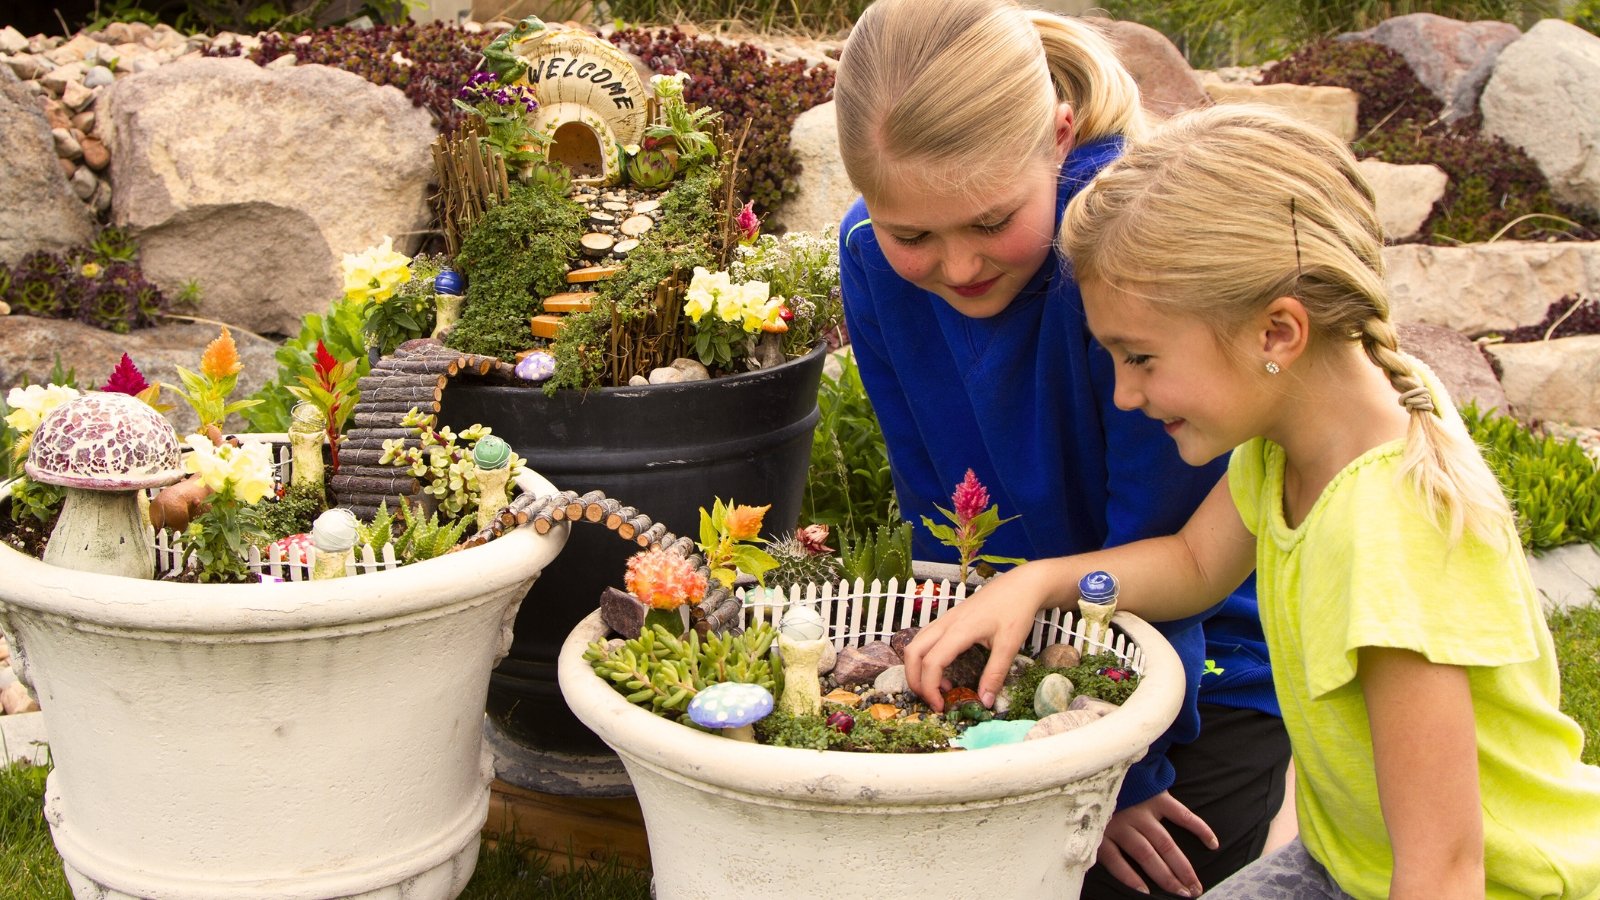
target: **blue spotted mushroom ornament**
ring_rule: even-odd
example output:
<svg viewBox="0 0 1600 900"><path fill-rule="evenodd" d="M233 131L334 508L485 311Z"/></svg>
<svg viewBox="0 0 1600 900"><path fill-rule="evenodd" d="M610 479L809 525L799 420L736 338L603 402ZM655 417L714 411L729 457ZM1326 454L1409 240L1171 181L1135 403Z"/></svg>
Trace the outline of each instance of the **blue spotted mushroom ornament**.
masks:
<svg viewBox="0 0 1600 900"><path fill-rule="evenodd" d="M725 682L711 685L700 691L688 705L688 714L692 722L702 727L722 730L726 737L748 742L755 742L753 724L771 713L774 707L774 698L770 691L757 684Z"/></svg>

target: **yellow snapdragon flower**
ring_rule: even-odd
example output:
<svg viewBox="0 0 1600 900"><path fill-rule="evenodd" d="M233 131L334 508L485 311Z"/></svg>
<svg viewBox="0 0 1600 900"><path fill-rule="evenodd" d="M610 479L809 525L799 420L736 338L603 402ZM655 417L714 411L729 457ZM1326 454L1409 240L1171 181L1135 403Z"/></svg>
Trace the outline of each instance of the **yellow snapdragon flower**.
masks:
<svg viewBox="0 0 1600 900"><path fill-rule="evenodd" d="M238 448L230 444L213 445L209 439L200 435L190 435L184 439L191 451L183 456L183 467L186 472L199 474L203 483L215 491L222 491L231 483L235 494L243 503L252 504L261 500L273 488L273 474L270 444L250 442Z"/></svg>
<svg viewBox="0 0 1600 900"><path fill-rule="evenodd" d="M394 250L392 237L385 236L383 243L368 249L359 254L345 254L343 260L345 298L354 301L369 300L376 303L382 303L394 295L399 285L411 280L410 258Z"/></svg>

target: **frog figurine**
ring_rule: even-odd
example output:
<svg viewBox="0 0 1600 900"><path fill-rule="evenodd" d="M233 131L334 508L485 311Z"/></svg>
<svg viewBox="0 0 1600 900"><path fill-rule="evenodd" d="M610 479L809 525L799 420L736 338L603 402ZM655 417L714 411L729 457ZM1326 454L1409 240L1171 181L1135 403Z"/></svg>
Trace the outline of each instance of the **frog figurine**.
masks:
<svg viewBox="0 0 1600 900"><path fill-rule="evenodd" d="M547 27L543 21L536 16L528 16L490 43L484 51L485 67L496 75L500 83L509 84L522 78L528 71L528 61L517 52L523 43L541 39L546 36Z"/></svg>

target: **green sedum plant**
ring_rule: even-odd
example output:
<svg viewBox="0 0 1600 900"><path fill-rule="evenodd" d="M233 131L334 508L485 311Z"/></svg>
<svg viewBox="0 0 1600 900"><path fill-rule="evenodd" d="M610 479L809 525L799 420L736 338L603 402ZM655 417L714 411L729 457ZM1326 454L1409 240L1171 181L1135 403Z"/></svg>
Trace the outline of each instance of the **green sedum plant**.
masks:
<svg viewBox="0 0 1600 900"><path fill-rule="evenodd" d="M640 636L609 647L605 642L593 642L583 655L595 671L631 702L657 714L688 724L687 707L697 693L713 683L731 682L759 684L777 696L781 691L781 670L773 665L769 653L778 632L764 622L738 634L709 634L703 637L691 630L685 638L678 638L660 624L641 631Z"/></svg>
<svg viewBox="0 0 1600 900"><path fill-rule="evenodd" d="M436 427L437 417L413 407L402 419L402 426L416 432L418 444L412 445L401 439L385 439L380 463L405 469L410 475L421 480L423 493L437 499L439 509L448 519L469 518L476 510L480 488L472 452L479 440L492 433L491 427L475 424L464 429L458 435L448 427ZM525 461L512 452L509 468L513 477L525 470Z"/></svg>
<svg viewBox="0 0 1600 900"><path fill-rule="evenodd" d="M1600 469L1575 441L1536 435L1511 417L1480 413L1472 403L1462 409L1462 418L1515 509L1518 533L1526 549L1537 552L1575 543L1594 543L1600 539Z"/></svg>

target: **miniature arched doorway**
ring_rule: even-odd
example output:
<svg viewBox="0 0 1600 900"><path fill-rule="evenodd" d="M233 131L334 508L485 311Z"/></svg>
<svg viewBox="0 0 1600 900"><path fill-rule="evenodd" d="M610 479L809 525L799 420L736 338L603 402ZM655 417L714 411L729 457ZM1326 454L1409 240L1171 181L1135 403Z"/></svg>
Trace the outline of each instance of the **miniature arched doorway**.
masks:
<svg viewBox="0 0 1600 900"><path fill-rule="evenodd" d="M555 129L547 154L549 161L564 165L575 178L590 178L603 179L607 174L601 138L592 128L580 121L567 121Z"/></svg>

